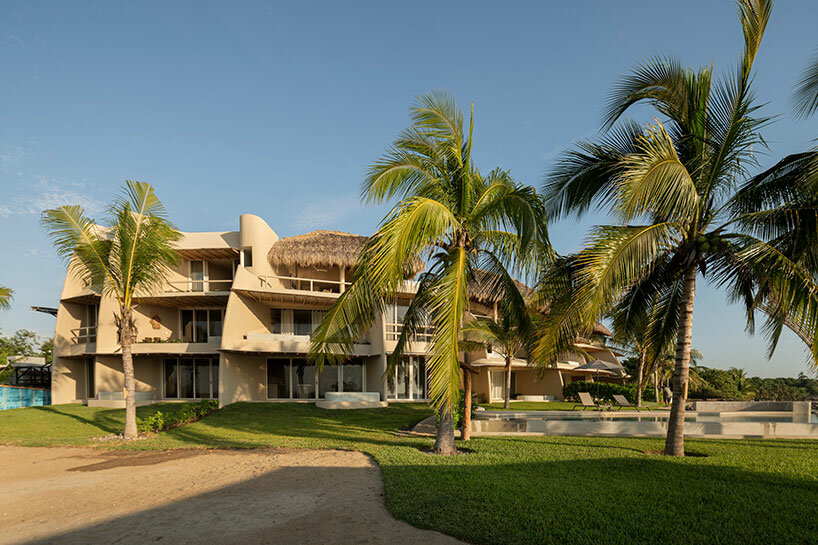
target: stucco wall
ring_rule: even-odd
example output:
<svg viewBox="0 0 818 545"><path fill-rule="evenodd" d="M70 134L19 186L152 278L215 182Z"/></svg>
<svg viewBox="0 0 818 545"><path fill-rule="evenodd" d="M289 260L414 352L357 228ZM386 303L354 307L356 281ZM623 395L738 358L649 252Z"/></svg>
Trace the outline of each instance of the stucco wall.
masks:
<svg viewBox="0 0 818 545"><path fill-rule="evenodd" d="M51 394L52 404L63 404L85 399L87 390L85 372L85 358L67 358L55 357L53 361L51 378L52 382L52 389Z"/></svg>
<svg viewBox="0 0 818 545"><path fill-rule="evenodd" d="M222 353L220 361L220 377L219 400L222 406L241 401L260 401L266 399L266 359L264 355L229 353Z"/></svg>

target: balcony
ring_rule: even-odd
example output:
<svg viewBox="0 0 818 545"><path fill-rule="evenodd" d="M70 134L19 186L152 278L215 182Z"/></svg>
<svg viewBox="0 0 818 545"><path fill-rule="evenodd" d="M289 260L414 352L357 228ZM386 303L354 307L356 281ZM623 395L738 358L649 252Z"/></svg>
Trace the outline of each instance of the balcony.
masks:
<svg viewBox="0 0 818 545"><path fill-rule="evenodd" d="M432 341L434 331L434 327L430 326L416 327L416 332L409 340L410 343L414 342L419 343L427 343ZM399 338L403 330L403 323L385 323L386 333L385 331L387 341L397 341Z"/></svg>
<svg viewBox="0 0 818 545"><path fill-rule="evenodd" d="M233 283L233 279L212 279L194 280L187 279L181 280L168 281L163 291L147 295L141 295L136 298L138 303L177 308L203 306L212 307L222 307L226 305Z"/></svg>
<svg viewBox="0 0 818 545"><path fill-rule="evenodd" d="M328 293L339 294L351 285L351 282L343 282L339 280L321 279L272 275L259 275L259 287L263 288L302 291L317 293Z"/></svg>
<svg viewBox="0 0 818 545"><path fill-rule="evenodd" d="M70 330L71 334L70 340L72 344L80 344L95 343L97 334L97 326L86 326L84 327L75 328Z"/></svg>

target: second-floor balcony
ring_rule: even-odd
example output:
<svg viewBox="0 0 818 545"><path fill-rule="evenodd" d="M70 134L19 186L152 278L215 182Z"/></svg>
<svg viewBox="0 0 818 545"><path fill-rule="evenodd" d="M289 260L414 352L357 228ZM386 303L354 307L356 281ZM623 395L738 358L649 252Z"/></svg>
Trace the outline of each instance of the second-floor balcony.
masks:
<svg viewBox="0 0 818 545"><path fill-rule="evenodd" d="M411 342L426 343L431 342L434 334L434 327L430 326L422 326L417 328L414 335L408 340ZM404 327L402 323L385 323L385 335L387 341L397 341L402 333Z"/></svg>
<svg viewBox="0 0 818 545"><path fill-rule="evenodd" d="M277 275L259 275L259 287L264 288L303 291L317 293L338 294L342 292L353 283L337 280L287 276Z"/></svg>

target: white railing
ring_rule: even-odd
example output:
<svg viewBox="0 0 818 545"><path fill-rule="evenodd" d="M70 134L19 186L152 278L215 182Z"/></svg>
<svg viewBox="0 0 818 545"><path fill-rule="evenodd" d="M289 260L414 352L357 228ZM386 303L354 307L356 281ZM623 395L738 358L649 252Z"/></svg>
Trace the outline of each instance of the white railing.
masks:
<svg viewBox="0 0 818 545"><path fill-rule="evenodd" d="M74 344L80 344L96 342L97 326L87 326L71 329L70 331L72 335L71 339Z"/></svg>
<svg viewBox="0 0 818 545"><path fill-rule="evenodd" d="M414 337L410 338L410 342L431 342L434 332L434 327L430 326L417 327ZM393 341L397 341L403 329L403 324L399 323L386 323L386 340Z"/></svg>
<svg viewBox="0 0 818 545"><path fill-rule="evenodd" d="M348 288L352 283L338 280L320 279L271 275L259 275L260 287L265 288L277 288L282 287L283 289L326 293L339 293L344 289Z"/></svg>
<svg viewBox="0 0 818 545"><path fill-rule="evenodd" d="M225 292L229 292L233 283L232 279L217 280L211 279L206 280L181 280L168 282L169 289L167 291L171 293L202 293Z"/></svg>

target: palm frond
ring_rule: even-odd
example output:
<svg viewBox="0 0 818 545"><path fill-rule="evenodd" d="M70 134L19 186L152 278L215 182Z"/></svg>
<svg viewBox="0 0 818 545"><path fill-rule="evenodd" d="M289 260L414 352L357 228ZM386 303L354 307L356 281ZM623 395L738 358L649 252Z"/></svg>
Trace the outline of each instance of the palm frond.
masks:
<svg viewBox="0 0 818 545"><path fill-rule="evenodd" d="M807 117L818 111L818 56L815 56L801 74L801 78L797 84L795 93L793 109L797 117Z"/></svg>
<svg viewBox="0 0 818 545"><path fill-rule="evenodd" d="M0 286L0 310L6 310L11 308L11 302L13 298L14 291L10 288L4 286Z"/></svg>

